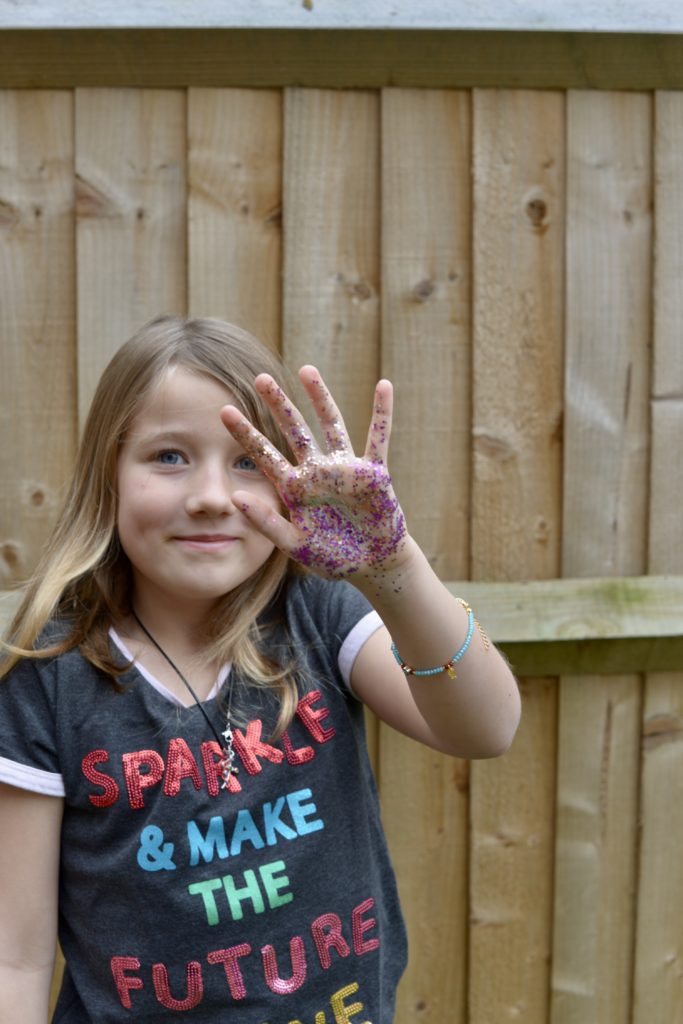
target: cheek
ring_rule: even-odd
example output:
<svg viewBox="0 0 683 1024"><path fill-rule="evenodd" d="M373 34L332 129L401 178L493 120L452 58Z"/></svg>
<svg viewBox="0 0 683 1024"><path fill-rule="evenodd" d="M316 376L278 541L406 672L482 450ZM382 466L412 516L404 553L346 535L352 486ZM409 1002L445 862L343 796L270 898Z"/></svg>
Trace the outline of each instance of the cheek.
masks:
<svg viewBox="0 0 683 1024"><path fill-rule="evenodd" d="M146 480L144 482L122 481L119 487L117 515L117 525L120 533L136 534L148 528L162 525L167 516L169 505L168 499L157 493Z"/></svg>
<svg viewBox="0 0 683 1024"><path fill-rule="evenodd" d="M259 482L250 488L244 488L251 490L252 493L263 501L273 510L281 514L285 514L285 508L274 485L262 478Z"/></svg>

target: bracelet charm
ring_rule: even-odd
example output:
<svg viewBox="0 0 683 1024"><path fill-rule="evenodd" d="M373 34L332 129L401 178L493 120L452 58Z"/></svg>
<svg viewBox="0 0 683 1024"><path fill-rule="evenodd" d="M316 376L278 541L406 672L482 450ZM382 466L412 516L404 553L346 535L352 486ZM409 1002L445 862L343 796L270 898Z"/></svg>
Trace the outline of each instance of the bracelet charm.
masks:
<svg viewBox="0 0 683 1024"><path fill-rule="evenodd" d="M404 662L399 653L395 643L391 643L391 649L395 659L406 676L426 677L440 674L445 671L451 679L456 678L456 665L462 658L467 651L471 643L474 631L475 621L471 607L463 599L457 598L459 602L467 612L468 620L468 627L466 637L463 643L456 653L444 664L425 669L417 669ZM488 637L485 645L488 650Z"/></svg>

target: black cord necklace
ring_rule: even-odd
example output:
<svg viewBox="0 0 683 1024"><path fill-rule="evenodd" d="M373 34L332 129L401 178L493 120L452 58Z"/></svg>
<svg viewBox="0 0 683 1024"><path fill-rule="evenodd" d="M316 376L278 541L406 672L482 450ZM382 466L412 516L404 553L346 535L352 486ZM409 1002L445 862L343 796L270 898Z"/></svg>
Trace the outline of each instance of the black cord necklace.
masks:
<svg viewBox="0 0 683 1024"><path fill-rule="evenodd" d="M219 764L222 780L221 789L228 789L230 777L239 773L239 769L234 764L233 734L231 724L232 678L230 682L225 729L220 736L192 686L183 674L141 621L135 611L131 608L131 614L142 631L179 677L191 695L214 735L223 755Z"/></svg>

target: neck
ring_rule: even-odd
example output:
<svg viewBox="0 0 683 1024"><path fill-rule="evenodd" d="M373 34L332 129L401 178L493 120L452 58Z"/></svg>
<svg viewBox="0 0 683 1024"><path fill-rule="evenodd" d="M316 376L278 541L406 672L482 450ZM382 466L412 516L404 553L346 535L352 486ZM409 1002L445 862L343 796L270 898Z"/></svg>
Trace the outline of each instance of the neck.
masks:
<svg viewBox="0 0 683 1024"><path fill-rule="evenodd" d="M230 717L232 698L232 679L229 688L229 696L224 731L220 735L209 717L198 696L191 684L154 637L133 610L132 615L139 628L150 642L181 680L205 719L207 724L213 733L223 756L219 763L223 781L221 789L229 789L232 775L237 774L239 770L234 764L233 736Z"/></svg>
<svg viewBox="0 0 683 1024"><path fill-rule="evenodd" d="M215 681L215 670L213 666L193 664L184 657L177 644L173 645L170 650L165 647L133 609L131 613L131 617L136 626L135 631L144 644L146 651L143 655L143 661L158 679L165 682L168 687L179 696L183 703L187 703L187 695L198 704L206 697Z"/></svg>
<svg viewBox="0 0 683 1024"><path fill-rule="evenodd" d="M146 628L165 649L167 645L180 657L193 657L200 653L204 645L202 634L210 609L203 607L198 608L184 607L181 612L175 607L163 602L146 601L140 595L134 594L131 603L132 617L143 624Z"/></svg>

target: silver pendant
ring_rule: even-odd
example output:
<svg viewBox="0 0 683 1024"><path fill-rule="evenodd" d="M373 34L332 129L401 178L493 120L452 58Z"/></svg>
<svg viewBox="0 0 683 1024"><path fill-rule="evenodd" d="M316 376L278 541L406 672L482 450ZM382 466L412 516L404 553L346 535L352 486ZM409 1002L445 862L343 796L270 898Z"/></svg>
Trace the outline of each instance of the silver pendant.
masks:
<svg viewBox="0 0 683 1024"><path fill-rule="evenodd" d="M222 781L221 789L228 789L231 776L239 774L239 769L234 764L235 755L233 745L233 735L230 721L228 716L225 729L221 734L225 741L222 751L223 756L219 764L221 773Z"/></svg>

